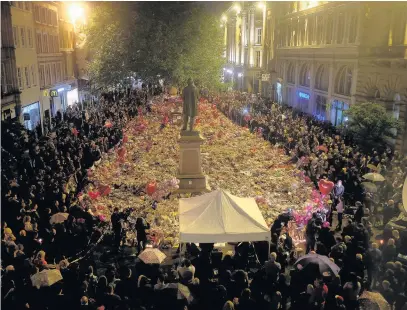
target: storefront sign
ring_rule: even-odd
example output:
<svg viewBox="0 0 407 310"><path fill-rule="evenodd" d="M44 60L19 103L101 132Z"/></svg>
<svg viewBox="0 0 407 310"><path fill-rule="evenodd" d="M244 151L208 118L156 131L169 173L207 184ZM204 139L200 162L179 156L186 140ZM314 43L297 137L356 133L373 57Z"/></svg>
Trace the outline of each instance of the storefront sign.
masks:
<svg viewBox="0 0 407 310"><path fill-rule="evenodd" d="M49 95L49 94L48 90L44 90L43 92L43 96L46 97L50 96Z"/></svg>
<svg viewBox="0 0 407 310"><path fill-rule="evenodd" d="M59 95L58 96L58 91L56 90L51 90L50 93L50 97L58 97Z"/></svg>
<svg viewBox="0 0 407 310"><path fill-rule="evenodd" d="M310 95L306 93L300 92L299 93L299 97L305 99L309 100L310 99Z"/></svg>

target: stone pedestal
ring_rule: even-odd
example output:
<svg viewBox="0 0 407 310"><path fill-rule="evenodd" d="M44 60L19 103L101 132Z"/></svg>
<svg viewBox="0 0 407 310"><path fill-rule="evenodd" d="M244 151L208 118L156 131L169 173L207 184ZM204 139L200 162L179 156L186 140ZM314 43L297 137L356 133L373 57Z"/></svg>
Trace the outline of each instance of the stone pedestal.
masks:
<svg viewBox="0 0 407 310"><path fill-rule="evenodd" d="M198 131L182 131L178 142L180 147L180 157L179 168L177 177L180 181L179 186L178 193L190 193L207 192L211 190L208 185L207 178L202 171L201 151L200 146L205 140Z"/></svg>

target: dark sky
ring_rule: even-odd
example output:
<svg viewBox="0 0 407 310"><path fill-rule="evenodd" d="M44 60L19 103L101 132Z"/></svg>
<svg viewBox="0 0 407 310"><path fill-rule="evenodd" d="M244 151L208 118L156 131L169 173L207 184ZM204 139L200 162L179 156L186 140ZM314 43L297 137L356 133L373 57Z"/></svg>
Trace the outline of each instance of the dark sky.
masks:
<svg viewBox="0 0 407 310"><path fill-rule="evenodd" d="M205 1L205 6L207 6L209 11L212 13L217 14L220 16L232 3L233 2L221 1L207 1L206 3Z"/></svg>

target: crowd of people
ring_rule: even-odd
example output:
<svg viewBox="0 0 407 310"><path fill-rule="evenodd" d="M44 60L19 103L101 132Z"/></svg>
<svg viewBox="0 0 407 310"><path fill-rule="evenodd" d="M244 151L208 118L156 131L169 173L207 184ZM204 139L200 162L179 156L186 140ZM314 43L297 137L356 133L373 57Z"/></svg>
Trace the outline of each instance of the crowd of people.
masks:
<svg viewBox="0 0 407 310"><path fill-rule="evenodd" d="M212 244L188 244L185 258L170 270L162 266L137 263L135 267L113 265L103 270L97 270L97 262L88 257L81 260L71 259L78 252L100 237L99 222L87 210L80 207L77 195L87 184L87 171L101 160L105 153L121 143L124 127L128 120L137 115L139 106L148 107L146 93L128 91L104 93L98 102L85 108L74 105L56 116L51 130L42 138L15 123L2 123L2 304L7 309L198 309L240 310L259 309L358 309L359 299L364 290L378 290L396 310L407 310L406 282L407 278L406 268L396 258L403 246L399 231L393 231L381 242L372 242L368 225L369 219L363 204L376 215L382 199L388 200L383 221L388 221L398 212L397 205L400 199L398 184L406 177L406 159L393 152L362 154L348 141L344 140L329 126L304 115L297 115L288 109L275 104L268 106L260 98L250 102L255 112L251 118L245 117L248 112L236 106L236 99L228 97L220 100L218 107L233 120L247 122L252 131L258 131L272 143L281 145L296 164L316 183L324 177L334 181L343 180L345 190L335 189L334 205L354 203L361 211L337 231L323 224L316 213L306 226L307 239L309 252L327 256L330 263L338 265L340 272L322 272L316 262L294 264L296 248L285 226L287 221L271 232L272 238L270 257L257 257L255 247L246 242L236 245L234 255L226 255L220 260ZM379 165L391 186L367 200L360 185L362 174L369 171L368 164ZM50 286L35 287L32 282L33 277L53 269L59 270L64 279ZM67 214L67 220L57 221L57 214ZM237 100L247 106L249 101ZM321 144L328 150L320 151Z"/></svg>

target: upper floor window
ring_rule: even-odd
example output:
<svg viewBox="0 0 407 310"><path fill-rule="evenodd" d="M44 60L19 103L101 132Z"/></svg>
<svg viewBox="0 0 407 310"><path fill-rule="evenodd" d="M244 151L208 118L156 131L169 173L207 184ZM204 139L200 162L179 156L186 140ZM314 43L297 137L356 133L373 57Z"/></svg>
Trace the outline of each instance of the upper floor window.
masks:
<svg viewBox="0 0 407 310"><path fill-rule="evenodd" d="M315 77L316 75L315 82L315 88L324 91L328 91L329 79L329 74L328 67L325 65L321 65L318 67Z"/></svg>
<svg viewBox="0 0 407 310"><path fill-rule="evenodd" d="M336 77L335 88L335 92L342 95L349 96L351 95L352 77L352 70L347 66L342 66L339 70Z"/></svg>
<svg viewBox="0 0 407 310"><path fill-rule="evenodd" d="M30 86L30 76L29 67L25 67L24 70L25 77L26 87L29 88L30 88L31 84Z"/></svg>
<svg viewBox="0 0 407 310"><path fill-rule="evenodd" d="M23 28L20 28L21 45L21 47L25 47L26 45L25 30L26 29L22 27Z"/></svg>
<svg viewBox="0 0 407 310"><path fill-rule="evenodd" d="M17 26L13 26L12 28L13 34L14 45L15 47L19 47L18 32L18 28Z"/></svg>
<svg viewBox="0 0 407 310"><path fill-rule="evenodd" d="M261 53L260 51L256 51L255 65L256 67L260 67L261 63Z"/></svg>
<svg viewBox="0 0 407 310"><path fill-rule="evenodd" d="M29 28L27 29L28 39L28 47L32 48L33 46L32 30L33 29Z"/></svg>
<svg viewBox="0 0 407 310"><path fill-rule="evenodd" d="M326 28L325 41L326 44L332 44L333 32L333 18L332 14L329 14L327 18Z"/></svg>
<svg viewBox="0 0 407 310"><path fill-rule="evenodd" d="M300 85L308 87L310 87L310 82L311 78L310 73L310 69L309 64L304 64L301 69L300 74Z"/></svg>
<svg viewBox="0 0 407 310"><path fill-rule="evenodd" d="M262 44L262 28L257 28L256 31L256 44Z"/></svg>
<svg viewBox="0 0 407 310"><path fill-rule="evenodd" d="M348 42L351 43L355 43L356 41L357 34L358 30L358 16L355 14L350 17L349 28L349 38Z"/></svg>
<svg viewBox="0 0 407 310"><path fill-rule="evenodd" d="M22 75L21 68L17 68L17 76L19 88L20 90L23 89L23 80Z"/></svg>
<svg viewBox="0 0 407 310"><path fill-rule="evenodd" d="M41 33L37 33L36 35L36 39L37 53L41 54L43 52L42 49L42 37Z"/></svg>
<svg viewBox="0 0 407 310"><path fill-rule="evenodd" d="M400 10L396 12L395 12L393 20L391 32L392 34L392 45L403 45L407 30L407 15L405 11L404 10Z"/></svg>
<svg viewBox="0 0 407 310"><path fill-rule="evenodd" d="M40 22L40 7L38 5L34 5L34 18L36 22Z"/></svg>
<svg viewBox="0 0 407 310"><path fill-rule="evenodd" d="M345 17L344 13L339 13L337 17L337 21L336 42L338 44L342 44L344 40L345 21Z"/></svg>
<svg viewBox="0 0 407 310"><path fill-rule="evenodd" d="M323 31L324 27L323 22L323 16L321 15L316 17L316 44L322 44L323 42Z"/></svg>
<svg viewBox="0 0 407 310"><path fill-rule="evenodd" d="M48 34L43 34L43 53L47 53L49 52L48 47Z"/></svg>
<svg viewBox="0 0 407 310"><path fill-rule="evenodd" d="M36 78L35 65L31 65L31 81L33 86L37 85L36 84Z"/></svg>
<svg viewBox="0 0 407 310"><path fill-rule="evenodd" d="M44 65L40 65L39 67L40 81L40 86L43 87L45 86L45 72Z"/></svg>
<svg viewBox="0 0 407 310"><path fill-rule="evenodd" d="M293 63L289 63L287 71L287 82L290 83L295 84L295 67Z"/></svg>

